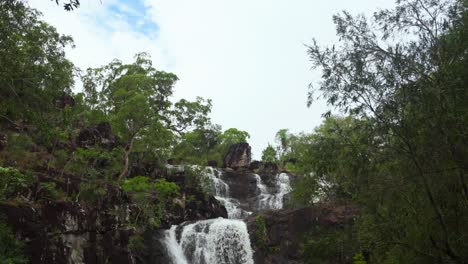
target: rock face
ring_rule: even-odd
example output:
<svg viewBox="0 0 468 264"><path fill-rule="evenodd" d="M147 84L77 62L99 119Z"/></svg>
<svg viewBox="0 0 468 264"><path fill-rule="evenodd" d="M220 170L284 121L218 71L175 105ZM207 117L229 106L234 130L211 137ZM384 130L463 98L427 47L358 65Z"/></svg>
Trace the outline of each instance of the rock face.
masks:
<svg viewBox="0 0 468 264"><path fill-rule="evenodd" d="M247 167L250 165L251 159L251 148L248 143L236 143L238 144L231 145L231 146L228 151L224 158L224 166L230 168L234 168Z"/></svg>
<svg viewBox="0 0 468 264"><path fill-rule="evenodd" d="M222 217L227 218L227 213L225 208L221 205L219 201L212 196L207 197L202 193L196 189L192 188L186 188L182 190L184 198L185 199L176 201L176 206L170 210L167 211L167 216L165 221L162 227L167 229L171 227L171 225L177 225L182 223L186 221L194 221L213 218Z"/></svg>
<svg viewBox="0 0 468 264"><path fill-rule="evenodd" d="M114 206L110 208L91 208L72 202L58 202L35 206L0 204L0 211L6 215L8 223L14 228L21 239L26 241L26 253L32 263L85 263L89 264L112 263L123 264L132 263L131 255L127 247L130 235L134 232L128 226L126 219L129 211L127 207L114 204L119 199L115 197L112 201L106 201Z"/></svg>
<svg viewBox="0 0 468 264"><path fill-rule="evenodd" d="M325 230L331 233L335 230L340 229L352 224L359 211L356 205L345 202L325 202L310 207L298 209L285 209L277 211L267 211L255 216L251 216L247 221L249 231L254 247L255 252L254 257L256 264L267 264L300 263L304 260L301 254L301 242L305 235L315 236L319 237L324 234L315 232L313 230ZM352 255L350 256L336 256L331 259L320 263L347 263L351 261ZM263 218L265 225L264 230L260 230L257 221L258 217ZM261 233L265 234L263 238L258 237ZM258 241L264 241L262 244Z"/></svg>
<svg viewBox="0 0 468 264"><path fill-rule="evenodd" d="M79 147L85 148L90 146L99 145L103 147L111 148L117 145L117 141L115 136L112 133L111 125L107 122L102 122L97 125L93 127L83 128L78 134L75 140L75 144Z"/></svg>
<svg viewBox="0 0 468 264"><path fill-rule="evenodd" d="M25 192L23 197L31 196L31 201L23 201L19 203L0 203L0 211L5 217L8 224L16 233L18 238L26 242L25 253L30 259L33 264L45 263L50 264L100 264L111 263L116 264L155 263L166 263L151 259L145 262L140 253L134 254L129 247L129 241L134 232L132 222L136 213L129 198L118 187L109 185L106 189L106 194L98 204L81 203L67 200L59 201L36 201L35 195L38 191L34 188ZM182 188L178 200L174 200L166 209L166 216L160 228L166 228L187 221L193 221L210 218L227 217L226 209L213 197L205 195L197 189L189 188ZM64 191L67 190L73 193L78 193L81 180L73 175L63 175L68 178L65 182L54 180L57 187ZM43 170L45 173L39 175L38 180L50 182L53 178L57 180L59 172ZM152 243L152 234L148 233L145 242Z"/></svg>

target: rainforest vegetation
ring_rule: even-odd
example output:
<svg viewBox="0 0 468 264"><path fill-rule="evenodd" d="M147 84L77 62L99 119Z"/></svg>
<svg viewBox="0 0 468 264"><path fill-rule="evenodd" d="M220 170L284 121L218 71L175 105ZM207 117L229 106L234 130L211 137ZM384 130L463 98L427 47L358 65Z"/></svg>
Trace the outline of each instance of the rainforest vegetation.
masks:
<svg viewBox="0 0 468 264"><path fill-rule="evenodd" d="M302 207L329 200L346 200L358 204L361 211L353 226L315 240L305 237L302 250L307 263L318 263L328 255L348 251L354 255L354 263L468 263L468 24L467 1L397 0L395 9L378 11L371 17L351 14L345 11L333 17L339 41L334 46L324 47L314 40L307 47L307 54L313 67L321 71L321 80L311 80L307 102L312 105L318 97L326 100L332 110L323 114L323 123L312 132L292 133L286 128L277 132L274 144L267 146L261 156L262 161L277 164L280 168L296 175L290 207ZM224 156L232 144L247 142L250 133L234 128L224 129L210 120L211 100L199 97L193 101L182 99L174 101L172 97L178 77L157 67L147 53L136 54L131 64L116 59L98 68L79 69L66 57L65 49L74 45L71 37L59 34L54 27L41 20L41 14L21 0L0 1L0 203L17 206L26 204L36 206L59 201L72 201L96 207L103 203L107 194L116 190L126 193L137 212L130 221L137 234L129 242L136 248L144 247L140 234L147 228L159 228L166 211L183 187L160 176L166 163L206 165L209 161L222 167ZM0 263L28 263L28 257L22 252L25 243L1 217L0 222ZM78 188L69 188L70 178L79 179ZM79 2L71 1L67 9L79 8Z"/></svg>

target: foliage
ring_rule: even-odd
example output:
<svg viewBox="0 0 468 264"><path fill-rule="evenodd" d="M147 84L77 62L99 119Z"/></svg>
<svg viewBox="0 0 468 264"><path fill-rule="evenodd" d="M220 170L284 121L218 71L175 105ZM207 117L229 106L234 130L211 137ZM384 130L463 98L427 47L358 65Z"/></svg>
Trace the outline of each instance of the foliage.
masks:
<svg viewBox="0 0 468 264"><path fill-rule="evenodd" d="M124 191L129 194L132 200L138 209L138 212L134 218L134 224L139 225L147 224L151 227L159 227L161 221L164 217L165 209L169 200L178 194L179 188L175 183L165 181L163 178L155 181L150 180L150 178L143 176L137 176L132 178L131 178L124 181L121 186Z"/></svg>
<svg viewBox="0 0 468 264"><path fill-rule="evenodd" d="M352 254L357 251L353 230L349 228L339 229L320 226L314 226L302 237L301 250L303 255L304 263L350 263Z"/></svg>
<svg viewBox="0 0 468 264"><path fill-rule="evenodd" d="M353 264L367 264L367 262L366 262L364 257L362 253L361 252L354 255L353 260Z"/></svg>
<svg viewBox="0 0 468 264"><path fill-rule="evenodd" d="M262 152L262 161L265 162L269 162L276 163L278 162L277 153L275 149L272 145L268 144L268 145Z"/></svg>
<svg viewBox="0 0 468 264"><path fill-rule="evenodd" d="M463 161L468 159L467 146L468 105L464 102L467 97L467 59L466 55L468 44L466 3L462 1L398 0L396 9L377 12L371 20L361 16L353 16L346 12L334 17L340 43L329 48L321 48L315 41L309 48L308 52L314 66L322 70L322 80L317 86L312 85L309 103L314 99L313 92L319 92L330 104L349 116L345 118L330 117L311 137L311 141L305 145L308 152L299 163L312 165L307 168L317 180L310 189L316 190L320 180L324 180L329 188L324 189L328 197L342 197L351 199L363 206L363 212L356 225L360 244L370 252L370 261L377 263L466 263L468 248L464 238L468 232L468 194L466 166Z"/></svg>
<svg viewBox="0 0 468 264"><path fill-rule="evenodd" d="M178 159L190 164L195 164L205 166L209 160L217 161L218 164L223 164L223 160L230 146L237 143L247 142L247 139L251 136L245 131L239 130L235 128L231 128L221 132L221 127L213 125L202 129L196 129L190 132L188 132L182 135L180 144L176 145L173 151L174 155L174 158Z"/></svg>
<svg viewBox="0 0 468 264"><path fill-rule="evenodd" d="M132 252L134 254L140 255L145 252L146 248L145 242L143 237L139 234L136 234L131 236L130 235L128 247Z"/></svg>
<svg viewBox="0 0 468 264"><path fill-rule="evenodd" d="M51 200L55 200L62 199L66 197L66 195L62 190L58 189L55 183L53 182L41 182L40 185L40 189L42 192L41 196L44 198Z"/></svg>
<svg viewBox="0 0 468 264"><path fill-rule="evenodd" d="M18 196L20 192L30 186L34 180L34 178L28 175L22 173L18 170L14 168L8 168L0 167L0 200L5 200L12 199Z"/></svg>
<svg viewBox="0 0 468 264"><path fill-rule="evenodd" d="M265 219L262 215L258 215L255 219L256 227L256 245L261 248L266 246L267 238L267 234L266 223Z"/></svg>
<svg viewBox="0 0 468 264"><path fill-rule="evenodd" d="M0 219L0 263L5 264L17 264L28 263L28 259L25 256L23 251L24 243L16 239L15 235L9 226L5 222L1 217Z"/></svg>
<svg viewBox="0 0 468 264"><path fill-rule="evenodd" d="M0 59L1 63L0 80L0 98L2 106L0 110L0 124L9 127L18 127L23 128L28 124L34 124L36 129L35 136L43 136L50 124L55 122L52 114L61 111L56 106L55 101L63 95L71 92L70 88L73 84L73 64L65 58L64 48L73 44L70 37L58 34L55 28L40 20L38 12L28 8L23 1L1 1L0 6Z"/></svg>

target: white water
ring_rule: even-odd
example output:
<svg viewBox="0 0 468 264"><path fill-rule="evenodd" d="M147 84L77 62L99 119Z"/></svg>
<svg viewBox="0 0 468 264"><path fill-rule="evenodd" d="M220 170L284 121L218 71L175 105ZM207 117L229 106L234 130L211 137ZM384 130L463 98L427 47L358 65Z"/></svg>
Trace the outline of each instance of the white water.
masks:
<svg viewBox="0 0 468 264"><path fill-rule="evenodd" d="M253 264L253 252L251 248L250 241L246 225L243 221L219 218L218 219L204 220L184 227L181 237L180 245L188 259L194 264L202 264L206 263L221 264Z"/></svg>
<svg viewBox="0 0 468 264"><path fill-rule="evenodd" d="M259 175L255 175L257 183L257 188L259 189L260 193L258 200L258 206L260 210L269 209L282 209L284 205L284 196L291 192L291 187L290 182L289 175L285 173L281 173L276 175L275 179L276 183L276 193L273 194L268 191L268 186L264 185Z"/></svg>
<svg viewBox="0 0 468 264"><path fill-rule="evenodd" d="M221 179L223 172L220 170L215 169L211 167L207 167L203 175L207 180L204 184L205 188L214 193L215 198L224 205L228 214L228 219L240 219L252 213L250 212L240 209L240 202L236 199L230 197L229 192L229 185Z"/></svg>
<svg viewBox="0 0 468 264"><path fill-rule="evenodd" d="M163 241L165 245L168 250L169 255L174 264L188 264L188 262L181 247L180 246L177 241L176 234L176 230L177 226L173 225L170 230L166 230L165 232L165 236Z"/></svg>

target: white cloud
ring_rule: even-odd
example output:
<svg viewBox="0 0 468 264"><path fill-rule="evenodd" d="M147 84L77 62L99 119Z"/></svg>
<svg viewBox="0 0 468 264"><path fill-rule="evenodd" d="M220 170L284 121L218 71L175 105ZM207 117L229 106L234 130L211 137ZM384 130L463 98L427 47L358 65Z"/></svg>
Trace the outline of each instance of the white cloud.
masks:
<svg viewBox="0 0 468 264"><path fill-rule="evenodd" d="M293 1L275 0L145 0L146 10L135 10L131 5L115 0L104 0L102 5L96 0L83 1L82 6L78 11L65 12L51 2L44 0L31 0L31 5L38 8L45 13L45 19L58 28L60 32L73 35L77 48L69 53L72 60L82 68L106 64L114 57L129 61L137 51L149 51L156 65L177 74L180 80L176 88L176 97L194 98L200 96L213 99L213 120L225 129L234 127L248 131L252 135L250 140L256 158L260 158L261 152L268 142L272 142L276 131L282 128L290 128L292 132L311 131L321 122L321 115L327 108L323 102L317 102L309 110L306 106L307 83L319 78L319 74L311 72L305 46L314 37L321 43L330 44L336 41L334 25L331 20L332 15L344 9L354 13L371 13L378 7L391 7L393 2L388 0L333 0L323 1L297 0ZM121 12L128 12L134 15L140 13L142 20L150 19L159 26L159 31L139 32L137 25L133 25L108 10L110 5L116 5Z"/></svg>

